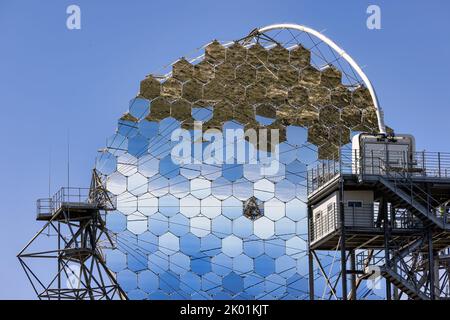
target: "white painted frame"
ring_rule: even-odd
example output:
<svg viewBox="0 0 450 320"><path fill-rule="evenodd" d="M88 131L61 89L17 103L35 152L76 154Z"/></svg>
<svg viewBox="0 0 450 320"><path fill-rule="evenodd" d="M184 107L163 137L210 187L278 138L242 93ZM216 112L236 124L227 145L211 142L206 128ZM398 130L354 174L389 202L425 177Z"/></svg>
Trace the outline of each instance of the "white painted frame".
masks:
<svg viewBox="0 0 450 320"><path fill-rule="evenodd" d="M330 39L321 33L311 28L302 25L286 23L281 24L274 24L263 27L258 29L259 33L262 33L274 30L283 29L291 29L303 32L310 34L319 39L331 47L341 57L347 61L360 77L364 83L371 94L372 100L376 110L379 132L386 135L386 129L384 121L384 117L383 112L380 105L374 88L369 79L352 57L348 54L342 49L334 42Z"/></svg>

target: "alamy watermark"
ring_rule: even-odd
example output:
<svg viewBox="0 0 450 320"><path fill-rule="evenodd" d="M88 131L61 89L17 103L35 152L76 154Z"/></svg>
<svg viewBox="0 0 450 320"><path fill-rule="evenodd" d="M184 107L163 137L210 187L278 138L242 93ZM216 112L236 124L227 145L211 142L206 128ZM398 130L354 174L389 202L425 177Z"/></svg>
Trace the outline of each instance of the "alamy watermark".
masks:
<svg viewBox="0 0 450 320"><path fill-rule="evenodd" d="M381 8L377 5L371 5L367 7L366 13L370 15L369 16L366 21L366 25L369 30L380 30L381 28Z"/></svg>
<svg viewBox="0 0 450 320"><path fill-rule="evenodd" d="M79 265L75 264L71 264L67 266L66 273L67 274L66 287L69 289L79 289L81 284L81 269Z"/></svg>
<svg viewBox="0 0 450 320"><path fill-rule="evenodd" d="M72 4L67 7L66 12L69 15L66 20L66 25L67 29L72 30L80 30L81 28L81 10L79 6L77 5Z"/></svg>
<svg viewBox="0 0 450 320"><path fill-rule="evenodd" d="M199 164L208 164L212 165L229 164L261 164L261 174L268 175L274 175L278 173L279 169L279 146L280 138L279 129L270 129L270 144L268 140L269 130L264 128L257 130L252 128L245 130L240 128L236 129L224 129L223 132L218 129L209 129L204 132L200 121L195 121L193 131L180 128L172 132L171 140L177 144L171 149L171 156L173 163L180 165Z"/></svg>
<svg viewBox="0 0 450 320"><path fill-rule="evenodd" d="M367 278L366 285L367 289L374 291L381 290L382 288L382 278L380 270L381 269L377 266L368 266L366 270L367 273L372 274Z"/></svg>

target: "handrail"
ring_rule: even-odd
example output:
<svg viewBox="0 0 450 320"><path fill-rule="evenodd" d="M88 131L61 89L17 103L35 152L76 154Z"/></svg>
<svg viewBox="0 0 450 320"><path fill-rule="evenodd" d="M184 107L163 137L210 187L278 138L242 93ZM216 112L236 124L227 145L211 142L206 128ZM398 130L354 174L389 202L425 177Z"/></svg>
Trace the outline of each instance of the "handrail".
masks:
<svg viewBox="0 0 450 320"><path fill-rule="evenodd" d="M379 162L384 165L385 170L385 174L388 179L394 183L395 188L403 186L409 192L408 196L410 197L411 201L411 205L414 205L414 201L416 198L421 205L425 204L427 213L443 220L444 223L446 223L448 214L445 210L442 212L442 217L438 217L436 210L440 207L440 202L433 197L427 192L424 190L412 180L405 168L399 166L399 170L395 170L395 174L393 174L388 163L382 158L378 158ZM400 178L397 176L400 175Z"/></svg>
<svg viewBox="0 0 450 320"><path fill-rule="evenodd" d="M334 202L331 208L327 208L327 212L326 212L315 217L310 221L311 237L311 241L315 241L322 238L332 232L338 229L339 227L338 210Z"/></svg>
<svg viewBox="0 0 450 320"><path fill-rule="evenodd" d="M66 203L72 202L77 203L89 203L89 194L90 188L68 187L62 187L50 198L43 198L37 200L37 214L38 218L45 216L51 216L55 213Z"/></svg>
<svg viewBox="0 0 450 320"><path fill-rule="evenodd" d="M369 152L362 154L357 150L341 149L340 154L335 158L317 161L313 166L309 165L308 176L308 193L312 193L339 174L354 174L377 175L383 175L388 168L392 173L397 173L401 170L410 177L417 177L450 179L450 153L438 152L415 152L408 155L404 152L389 151L385 152ZM380 167L380 161L385 161L387 165L384 167Z"/></svg>
<svg viewBox="0 0 450 320"><path fill-rule="evenodd" d="M373 204L364 204L360 207L352 207L344 206L343 210L344 214L344 227L348 229L355 228L362 230L365 229L381 229L382 226L379 223L379 205L375 203ZM340 217L341 210L336 203L332 203L325 210L317 211L313 210L313 216L310 221L311 239L312 242L319 240L342 227ZM419 230L421 226L421 221L412 217L410 212L406 212L404 213L396 214L391 226L392 230Z"/></svg>
<svg viewBox="0 0 450 320"><path fill-rule="evenodd" d="M411 270L424 261L420 260L418 256L409 256L407 260L404 260L405 256L399 259L395 256L393 257L386 263L383 250L381 250L374 254L370 254L365 251L360 252L356 254L356 269L363 271L366 266L375 266L388 272L396 275L412 287L417 293L422 294L429 298L430 296L430 290L428 286L424 286L420 279L415 278L419 275ZM434 289L442 293L442 290L436 285ZM395 271L393 268L395 263Z"/></svg>
<svg viewBox="0 0 450 320"><path fill-rule="evenodd" d="M423 177L443 178L450 179L450 153L441 153L421 152L410 154L403 152L390 151L376 152L372 151L361 154L356 150L351 151L347 149L340 152L340 159L334 159L318 161L316 165L310 168L307 175L307 187L308 195L310 195L334 179L343 174L350 174L358 176L360 180L369 177L377 176L385 178L393 184L395 188L407 194L411 205L415 206L419 204L423 206L427 213L432 215L436 218L441 219L444 224L448 223L450 213L446 205L441 203L411 179L418 176Z"/></svg>

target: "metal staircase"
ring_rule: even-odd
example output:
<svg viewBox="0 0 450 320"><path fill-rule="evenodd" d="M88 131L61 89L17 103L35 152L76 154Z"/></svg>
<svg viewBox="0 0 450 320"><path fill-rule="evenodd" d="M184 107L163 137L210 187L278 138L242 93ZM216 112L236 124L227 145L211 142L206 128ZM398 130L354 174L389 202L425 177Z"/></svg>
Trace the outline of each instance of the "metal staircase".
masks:
<svg viewBox="0 0 450 320"><path fill-rule="evenodd" d="M351 290L349 295L343 279L343 297L349 299L357 299L358 289L363 280L382 279L386 281L386 299L400 299L425 300L446 299L450 297L450 209L450 154L436 153L392 151L388 147L369 151L353 150L351 156L342 151L338 160L323 160L308 171L308 192L309 222L310 260L314 262L314 251L319 250L327 250L338 248L341 252L341 278L346 279L350 278ZM314 214L324 207L328 208L332 202L339 203L340 214L338 218L340 228L332 228L332 231L315 242L314 231L321 227L321 220ZM367 217L361 204L358 213L365 219L363 224L346 223L349 217L354 220L355 208L352 215L347 214L348 200L358 198L364 203L367 195L373 196L374 214Z"/></svg>
<svg viewBox="0 0 450 320"><path fill-rule="evenodd" d="M400 187L398 181L394 180L388 180L386 177L378 176L378 187L391 197L393 201L393 205L402 205L403 207L416 214L419 219L426 225L433 225L441 229L448 231L450 231L450 224L445 221L444 217L437 217L436 213L437 209L435 207L431 207L430 204L434 202L437 207L439 203L428 194L424 190L422 196L417 190L421 189L414 185L413 182L402 183L403 188ZM422 204L427 203L427 208ZM407 189L408 193L403 190Z"/></svg>
<svg viewBox="0 0 450 320"><path fill-rule="evenodd" d="M368 279L375 274L376 269L380 275L387 280L399 290L408 296L411 300L430 300L430 296L426 290L424 291L423 283L419 280L415 279L416 274L414 274L414 263L413 259L405 261L403 260L421 248L425 242L425 238L420 238L393 252L394 256L389 260L388 264L381 264L385 259L384 254L381 250L378 254L372 251L366 252L360 252L359 257L358 269L362 271L363 275L360 279Z"/></svg>
<svg viewBox="0 0 450 320"><path fill-rule="evenodd" d="M421 292L412 282L405 279L399 274L390 268L385 266L381 266L380 269L380 274L397 288L408 296L411 300L430 300L429 296Z"/></svg>
<svg viewBox="0 0 450 320"><path fill-rule="evenodd" d="M446 232L450 231L450 225L447 221L447 212L439 212L440 202L434 198L411 178L407 167L393 169L386 164L380 157L377 161L380 165L379 170L381 174L376 176L376 188L388 198L393 210L401 208L406 210L418 219L413 224L421 223L423 227L429 230L438 230L438 232ZM430 284L427 285L428 274L423 272L420 274L417 262L421 259L422 264L430 264L429 257L426 256L426 234L412 242L407 241L402 245L398 245L399 249L392 252L393 256L383 265L378 265L380 275L399 290L408 296L411 300L432 300L431 291L436 289ZM364 180L364 175L359 177Z"/></svg>

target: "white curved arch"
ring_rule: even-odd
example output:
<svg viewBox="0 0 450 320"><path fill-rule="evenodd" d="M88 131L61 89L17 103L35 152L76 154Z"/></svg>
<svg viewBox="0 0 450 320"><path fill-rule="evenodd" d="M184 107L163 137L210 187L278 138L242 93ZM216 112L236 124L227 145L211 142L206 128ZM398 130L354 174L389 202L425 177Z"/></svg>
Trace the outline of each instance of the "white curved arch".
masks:
<svg viewBox="0 0 450 320"><path fill-rule="evenodd" d="M258 29L258 33L263 33L269 31L279 29L291 29L308 33L314 36L322 41L328 45L340 55L344 59L345 59L361 78L364 83L368 89L371 95L376 111L378 121L378 125L380 133L386 134L386 129L384 121L384 117L383 112L380 106L375 90L370 81L366 75L359 66L353 59L350 55L349 55L334 42L330 39L321 33L315 30L305 26L296 24L282 23L284 24L275 24L266 26Z"/></svg>

